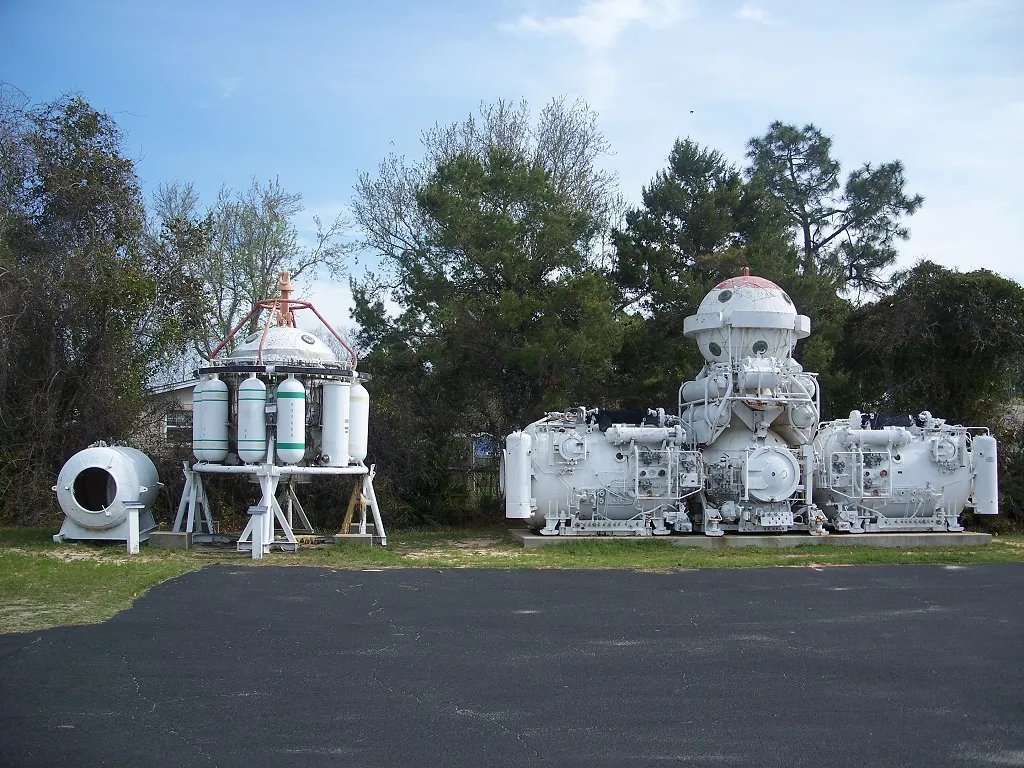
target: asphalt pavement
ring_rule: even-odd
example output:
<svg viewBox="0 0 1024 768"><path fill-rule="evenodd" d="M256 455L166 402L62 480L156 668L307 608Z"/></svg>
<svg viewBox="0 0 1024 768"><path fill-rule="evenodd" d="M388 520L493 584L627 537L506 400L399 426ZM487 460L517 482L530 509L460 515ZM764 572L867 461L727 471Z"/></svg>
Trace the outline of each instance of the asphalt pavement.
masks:
<svg viewBox="0 0 1024 768"><path fill-rule="evenodd" d="M346 571L303 567L207 567L152 589L129 610L100 625L0 636L0 766L302 766L776 766L1024 766L1024 564L959 566L852 567L701 570L666 574L615 571L437 570Z"/></svg>

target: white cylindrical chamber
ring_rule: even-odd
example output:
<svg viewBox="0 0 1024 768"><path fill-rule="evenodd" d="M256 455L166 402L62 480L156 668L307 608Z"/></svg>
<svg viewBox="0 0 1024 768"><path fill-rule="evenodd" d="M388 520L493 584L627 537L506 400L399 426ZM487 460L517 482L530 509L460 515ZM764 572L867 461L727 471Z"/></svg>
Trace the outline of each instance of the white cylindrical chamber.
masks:
<svg viewBox="0 0 1024 768"><path fill-rule="evenodd" d="M327 466L348 466L349 460L350 428L350 396L351 384L346 381L324 381L323 388L322 428L322 442L323 464Z"/></svg>
<svg viewBox="0 0 1024 768"><path fill-rule="evenodd" d="M292 375L279 383L277 390L277 455L284 464L295 464L303 459L305 452L305 390L303 384Z"/></svg>
<svg viewBox="0 0 1024 768"><path fill-rule="evenodd" d="M65 463L59 474L55 489L60 507L69 518L82 527L93 530L105 530L120 524L129 514L124 502L138 501L148 507L154 500L160 487L156 468L148 456L138 450L124 446L94 446L78 452Z"/></svg>
<svg viewBox="0 0 1024 768"><path fill-rule="evenodd" d="M732 416L732 406L727 402L725 403L689 406L683 411L682 420L688 436L690 436L700 445L708 444L714 435L717 428L726 426L730 423Z"/></svg>
<svg viewBox="0 0 1024 768"><path fill-rule="evenodd" d="M724 376L714 376L692 381L687 381L681 387L681 399L683 403L703 402L707 400L713 400L723 395L726 391L728 383Z"/></svg>
<svg viewBox="0 0 1024 768"><path fill-rule="evenodd" d="M197 386L193 396L193 404L194 435L193 450L198 460L211 462L219 462L224 460L228 453L228 388L226 383L215 377L206 381L202 388ZM198 421L198 435L195 425Z"/></svg>
<svg viewBox="0 0 1024 768"><path fill-rule="evenodd" d="M973 489L972 498L975 513L981 515L998 515L998 477L997 442L994 437L987 435L982 435L973 438L972 445L972 455L974 467Z"/></svg>
<svg viewBox="0 0 1024 768"><path fill-rule="evenodd" d="M765 390L776 390L779 386L780 377L777 372L772 370L753 369L751 370L741 370L737 380L737 388L742 392L752 392L759 393Z"/></svg>
<svg viewBox="0 0 1024 768"><path fill-rule="evenodd" d="M267 445L266 407L267 389L263 382L253 374L241 383L238 390L238 425L237 438L238 456L245 463L249 464L261 462L266 457Z"/></svg>
<svg viewBox="0 0 1024 768"><path fill-rule="evenodd" d="M368 428L370 399L367 390L359 382L354 380L350 390L350 408L349 415L350 421L349 450L350 460L354 463L362 463L366 458L368 451Z"/></svg>
<svg viewBox="0 0 1024 768"><path fill-rule="evenodd" d="M528 433L517 431L507 437L505 450L502 457L504 464L504 490L506 502L506 517L512 519L526 519L532 516L531 491L532 463L531 458L532 438Z"/></svg>
<svg viewBox="0 0 1024 768"><path fill-rule="evenodd" d="M814 406L808 403L791 403L787 408L788 423L798 428L804 429L813 426L816 420L817 414Z"/></svg>

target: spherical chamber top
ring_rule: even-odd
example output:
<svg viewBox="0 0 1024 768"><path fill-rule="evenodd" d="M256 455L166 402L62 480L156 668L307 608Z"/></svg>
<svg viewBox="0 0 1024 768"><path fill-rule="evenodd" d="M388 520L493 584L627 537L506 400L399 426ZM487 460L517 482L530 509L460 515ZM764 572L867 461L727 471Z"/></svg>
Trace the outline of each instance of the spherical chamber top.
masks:
<svg viewBox="0 0 1024 768"><path fill-rule="evenodd" d="M791 299L783 289L772 281L756 276L743 275L722 281L711 290L702 301L698 309L698 315L722 312L726 310L736 311L779 312L796 316L797 312Z"/></svg>
<svg viewBox="0 0 1024 768"><path fill-rule="evenodd" d="M699 306L697 313L684 319L684 334L696 341L703 357L710 363L753 357L789 358L797 339L808 337L810 330L810 319L798 314L792 300L781 287L766 279L745 274L721 282L706 295Z"/></svg>
<svg viewBox="0 0 1024 768"><path fill-rule="evenodd" d="M308 331L299 328L280 326L271 326L268 330L263 346L262 359L263 364L339 364L337 355L320 339ZM260 342L264 331L258 331L248 336L224 357L225 362L240 364L250 363L255 364L259 356Z"/></svg>

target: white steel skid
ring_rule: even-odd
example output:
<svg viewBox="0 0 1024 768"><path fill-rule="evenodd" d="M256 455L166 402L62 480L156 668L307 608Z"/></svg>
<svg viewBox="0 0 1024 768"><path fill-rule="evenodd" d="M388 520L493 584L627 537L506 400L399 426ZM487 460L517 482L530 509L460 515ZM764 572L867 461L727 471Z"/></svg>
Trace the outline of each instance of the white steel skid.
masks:
<svg viewBox="0 0 1024 768"><path fill-rule="evenodd" d="M361 464L344 467L322 467L282 466L267 462L250 465L222 465L199 462L191 466L184 464L185 485L173 528L175 532L195 533L197 524L201 530L205 527L207 533L214 534L211 505L203 487L202 474L243 474L255 476L261 490L261 499L257 506L266 510L266 514L252 514L236 545L238 551L252 552L253 528L256 524L262 526L258 539L262 552L253 552L256 559L274 547L287 551L297 550L295 516L302 527L298 531L312 533L312 528L294 490L294 479L313 476L342 475L362 476L362 494L366 500L359 532L366 534L367 522L365 511L368 506L372 515L375 538L382 546L386 546L386 535L372 483L375 476L375 469ZM286 512L278 499L279 484L283 478L287 483L284 497Z"/></svg>

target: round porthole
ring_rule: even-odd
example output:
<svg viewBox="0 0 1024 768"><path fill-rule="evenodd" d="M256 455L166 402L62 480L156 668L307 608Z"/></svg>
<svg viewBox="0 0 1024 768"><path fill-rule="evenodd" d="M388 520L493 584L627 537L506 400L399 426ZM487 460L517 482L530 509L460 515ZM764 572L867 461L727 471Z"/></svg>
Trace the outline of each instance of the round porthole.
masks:
<svg viewBox="0 0 1024 768"><path fill-rule="evenodd" d="M302 334L301 339L306 343L312 345L316 343L316 338L310 334Z"/></svg>
<svg viewBox="0 0 1024 768"><path fill-rule="evenodd" d="M260 335L259 331L251 334L245 338L243 343L249 344L255 341Z"/></svg>
<svg viewBox="0 0 1024 768"><path fill-rule="evenodd" d="M718 300L723 303L728 302L732 297L734 293L730 290L723 290L718 296Z"/></svg>
<svg viewBox="0 0 1024 768"><path fill-rule="evenodd" d="M712 356L717 357L722 354L722 348L718 343L714 342L710 342L708 345L708 350Z"/></svg>
<svg viewBox="0 0 1024 768"><path fill-rule="evenodd" d="M767 352L768 346L767 342L763 340L759 340L754 343L752 347L752 351L757 355L762 355Z"/></svg>
<svg viewBox="0 0 1024 768"><path fill-rule="evenodd" d="M783 291L782 296L784 300L787 304L791 305L793 304L792 300L788 295L788 294L784 292Z"/></svg>

